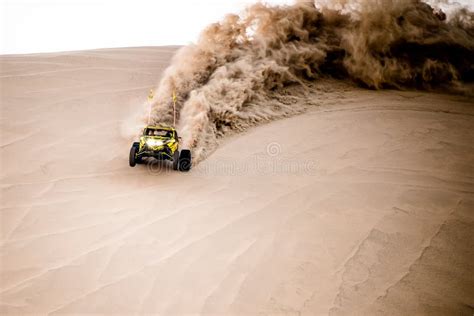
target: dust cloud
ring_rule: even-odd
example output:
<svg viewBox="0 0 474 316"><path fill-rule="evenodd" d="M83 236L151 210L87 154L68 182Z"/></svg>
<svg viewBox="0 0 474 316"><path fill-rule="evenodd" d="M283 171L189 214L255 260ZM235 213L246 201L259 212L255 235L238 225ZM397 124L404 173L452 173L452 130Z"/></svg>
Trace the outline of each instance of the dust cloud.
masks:
<svg viewBox="0 0 474 316"><path fill-rule="evenodd" d="M370 89L384 88L438 90L469 94L469 85L474 79L474 12L461 6L447 14L435 6L416 0L378 0L356 1L349 0L320 2L299 1L292 5L273 6L257 3L238 15L230 14L223 21L208 26L202 33L197 43L184 47L177 52L159 84L152 103L151 123L173 124L172 91L177 95L177 127L182 137L182 146L193 150L195 161L200 161L215 149L219 138L227 134L241 131L259 123L303 112L308 84L326 76L351 81Z"/></svg>

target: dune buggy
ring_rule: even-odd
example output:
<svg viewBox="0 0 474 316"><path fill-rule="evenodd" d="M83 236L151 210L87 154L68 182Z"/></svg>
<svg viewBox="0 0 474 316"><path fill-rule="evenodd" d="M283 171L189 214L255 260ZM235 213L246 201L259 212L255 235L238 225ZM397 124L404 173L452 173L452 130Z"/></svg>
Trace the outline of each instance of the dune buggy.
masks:
<svg viewBox="0 0 474 316"><path fill-rule="evenodd" d="M129 164L132 168L137 164L142 163L144 158L151 157L160 160L168 160L172 161L174 170L187 171L191 170L191 151L184 149L179 151L179 138L176 131L173 127L161 126L149 126L145 127L141 136L139 142L134 142L130 150L129 160Z"/></svg>

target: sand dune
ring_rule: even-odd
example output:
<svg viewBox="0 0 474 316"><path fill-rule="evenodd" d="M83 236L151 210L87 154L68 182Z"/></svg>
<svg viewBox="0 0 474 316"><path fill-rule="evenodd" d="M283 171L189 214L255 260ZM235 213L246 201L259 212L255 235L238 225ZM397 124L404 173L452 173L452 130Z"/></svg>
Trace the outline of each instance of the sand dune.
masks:
<svg viewBox="0 0 474 316"><path fill-rule="evenodd" d="M412 315L471 315L474 311L474 213L474 111L472 99L424 92L370 91L329 79L315 82L308 93L306 113L258 127L223 140L218 150L188 173L176 173L165 165L128 167L128 154L135 117L143 112L142 103L175 52L173 47L100 50L68 53L0 57L1 119L1 221L0 314L151 314L174 315L196 314L215 315L353 315L357 314Z"/></svg>

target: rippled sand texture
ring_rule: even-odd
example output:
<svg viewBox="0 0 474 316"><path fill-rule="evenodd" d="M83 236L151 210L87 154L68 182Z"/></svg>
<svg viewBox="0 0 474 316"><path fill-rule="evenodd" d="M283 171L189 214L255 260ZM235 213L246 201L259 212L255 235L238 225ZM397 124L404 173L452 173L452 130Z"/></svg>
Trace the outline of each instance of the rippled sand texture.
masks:
<svg viewBox="0 0 474 316"><path fill-rule="evenodd" d="M98 50L71 53L0 57L1 113L1 224L0 311L1 315L83 313L188 315L193 314L216 315L374 315L472 315L474 303L474 141L474 111L472 99L430 93L362 90L352 85L330 80L316 81L306 94L305 114L269 123L223 140L214 153L189 173L174 172L166 165L128 167L131 117L141 114L144 100L175 52L175 47Z"/></svg>

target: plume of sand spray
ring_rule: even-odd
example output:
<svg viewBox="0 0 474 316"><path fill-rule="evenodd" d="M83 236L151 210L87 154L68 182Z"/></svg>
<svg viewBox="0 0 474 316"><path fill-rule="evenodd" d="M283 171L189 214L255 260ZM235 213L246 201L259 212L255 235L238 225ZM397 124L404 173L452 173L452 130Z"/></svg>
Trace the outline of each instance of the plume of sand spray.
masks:
<svg viewBox="0 0 474 316"><path fill-rule="evenodd" d="M184 47L176 54L159 85L153 104L152 122L173 124L173 109L171 96L174 90L177 96L177 126L183 138L183 146L191 148L197 162L215 149L218 138L231 132L240 131L258 123L293 114L303 111L304 90L291 87L304 87L307 82L316 81L321 76L328 76L355 81L361 85L373 89L390 88L449 89L459 89L463 84L474 80L474 13L464 8L452 13L449 18L442 12L421 1L415 0L389 0L345 1L317 3L299 0L295 5L281 6L253 5L240 15L229 15L223 21L211 25L203 31L197 43Z"/></svg>

